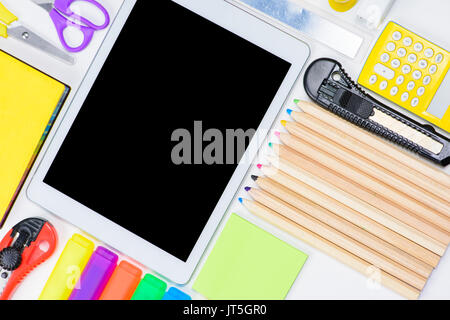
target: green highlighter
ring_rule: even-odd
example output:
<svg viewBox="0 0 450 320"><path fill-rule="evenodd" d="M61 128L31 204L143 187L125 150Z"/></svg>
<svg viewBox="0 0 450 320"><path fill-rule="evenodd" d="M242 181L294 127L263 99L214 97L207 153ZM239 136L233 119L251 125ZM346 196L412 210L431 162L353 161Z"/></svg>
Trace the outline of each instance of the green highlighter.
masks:
<svg viewBox="0 0 450 320"><path fill-rule="evenodd" d="M146 274L139 284L131 299L132 300L161 300L166 292L167 284L163 281L150 274Z"/></svg>

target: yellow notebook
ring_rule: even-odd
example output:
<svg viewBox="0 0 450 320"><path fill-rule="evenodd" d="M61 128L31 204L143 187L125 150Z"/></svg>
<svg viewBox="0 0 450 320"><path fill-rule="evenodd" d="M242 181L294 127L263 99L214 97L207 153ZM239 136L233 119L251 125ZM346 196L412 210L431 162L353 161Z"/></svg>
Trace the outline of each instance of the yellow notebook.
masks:
<svg viewBox="0 0 450 320"><path fill-rule="evenodd" d="M54 120L70 89L69 87L6 53L0 50L0 226L2 226L20 190Z"/></svg>

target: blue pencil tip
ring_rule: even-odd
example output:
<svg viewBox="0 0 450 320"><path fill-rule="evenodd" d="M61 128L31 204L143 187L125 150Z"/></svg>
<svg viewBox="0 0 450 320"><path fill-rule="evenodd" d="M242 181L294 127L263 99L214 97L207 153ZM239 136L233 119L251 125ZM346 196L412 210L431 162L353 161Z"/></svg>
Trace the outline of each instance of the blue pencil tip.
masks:
<svg viewBox="0 0 450 320"><path fill-rule="evenodd" d="M243 199L242 198L238 198L239 202L242 203L243 201Z"/></svg>
<svg viewBox="0 0 450 320"><path fill-rule="evenodd" d="M293 110L289 109L285 110L287 111L288 115L292 115L291 114Z"/></svg>

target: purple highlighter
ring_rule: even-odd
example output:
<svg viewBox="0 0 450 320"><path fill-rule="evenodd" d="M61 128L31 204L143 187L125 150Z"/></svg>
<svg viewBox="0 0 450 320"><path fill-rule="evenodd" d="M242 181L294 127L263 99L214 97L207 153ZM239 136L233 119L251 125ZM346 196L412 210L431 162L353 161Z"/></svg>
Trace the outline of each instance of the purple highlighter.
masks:
<svg viewBox="0 0 450 320"><path fill-rule="evenodd" d="M97 300L100 296L111 276L117 264L118 256L109 250L99 245L88 262L77 284L70 295L69 300Z"/></svg>

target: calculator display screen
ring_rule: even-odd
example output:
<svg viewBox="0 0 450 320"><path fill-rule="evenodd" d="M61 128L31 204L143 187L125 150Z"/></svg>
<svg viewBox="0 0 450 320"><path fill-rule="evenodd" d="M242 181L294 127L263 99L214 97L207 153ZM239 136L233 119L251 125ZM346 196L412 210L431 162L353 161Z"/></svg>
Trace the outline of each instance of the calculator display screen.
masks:
<svg viewBox="0 0 450 320"><path fill-rule="evenodd" d="M139 0L78 115L44 180L49 185L183 261L187 260L236 167L240 156L237 151L231 154L227 144L227 129L248 131L257 128L289 70L290 64L207 20L170 1L145 1Z"/></svg>
<svg viewBox="0 0 450 320"><path fill-rule="evenodd" d="M450 71L448 71L444 79L440 85L438 89L426 111L430 114L440 119L442 119L450 107Z"/></svg>

